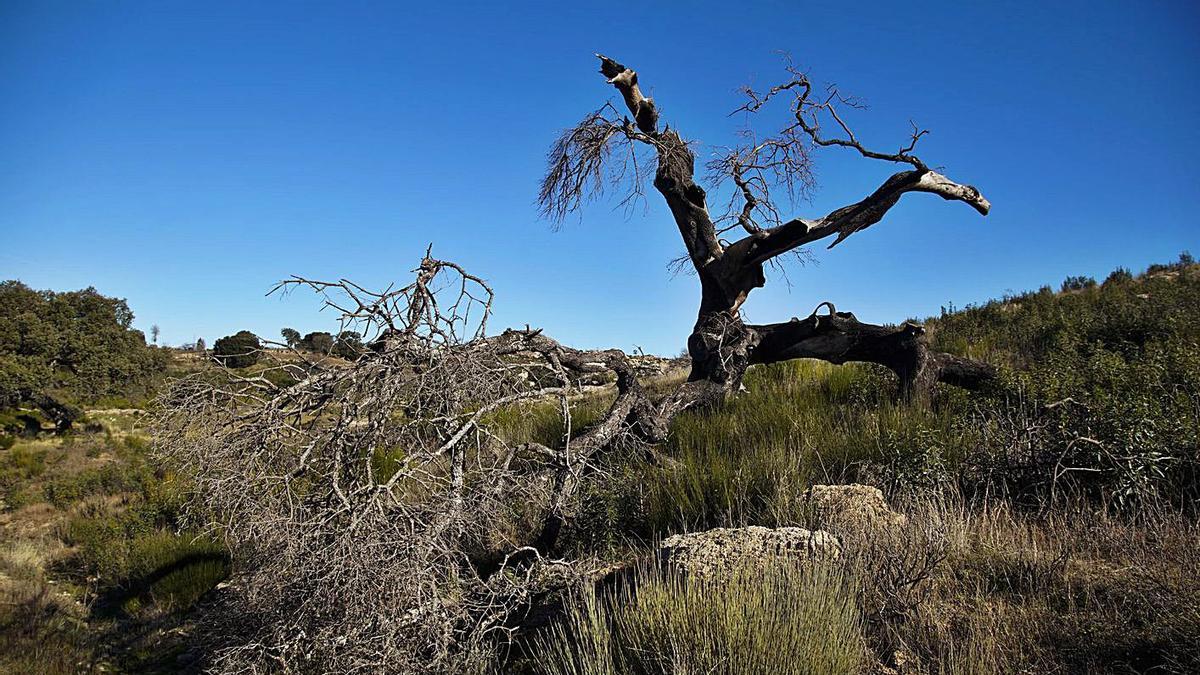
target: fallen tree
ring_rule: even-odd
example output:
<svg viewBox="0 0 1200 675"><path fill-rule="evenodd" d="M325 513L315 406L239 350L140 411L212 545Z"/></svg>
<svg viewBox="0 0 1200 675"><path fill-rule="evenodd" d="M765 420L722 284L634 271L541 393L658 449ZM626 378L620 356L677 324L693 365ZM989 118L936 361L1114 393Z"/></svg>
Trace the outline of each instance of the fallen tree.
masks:
<svg viewBox="0 0 1200 675"><path fill-rule="evenodd" d="M233 671L280 667L286 670L440 672L482 664L541 593L571 580L574 566L551 559L575 508L579 487L611 448L632 449L652 461L674 418L685 410L715 403L737 391L749 366L800 358L878 363L897 373L901 396L921 397L937 382L977 388L994 376L987 365L929 350L920 325L872 326L824 302L809 316L775 324L746 324L739 311L751 291L766 284L764 266L807 244L833 237L833 245L874 224L907 192L928 192L987 212L989 205L977 190L932 171L912 152L924 132L915 129L908 145L889 155L866 149L843 122L837 106L854 104L834 90L819 99L802 73L762 94L747 89L746 114L755 113L776 99L788 99L794 121L777 134L735 148L709 165L716 176L734 186L728 213L714 217L695 178L695 158L685 138L660 122L658 106L642 94L635 71L601 56L601 72L622 96L627 116L608 103L562 135L551 151L540 198L545 214L560 219L577 210L609 177L626 178L632 199L642 192L641 147L654 153L653 185L670 209L702 289L697 321L687 343L692 367L686 381L665 395L652 395L621 350L578 350L529 327L488 335L492 291L483 280L427 252L409 286L375 292L345 280L328 282L293 277L278 288L312 288L342 317L342 328L365 336L365 346L350 363L315 358L285 344L266 352L255 375L221 368L177 382L164 396L155 428L158 454L192 481L192 516L222 534L230 544L239 576L209 611L199 637L215 668ZM817 146L845 146L870 159L909 165L861 201L815 219L781 219L771 189L800 190L811 185L810 151ZM557 400L564 433L557 444L512 440L499 431L495 415L522 405ZM602 371L616 377L612 401L596 423L574 431L568 397L584 377ZM844 134L826 137L819 123L828 116ZM744 235L731 243L721 238L735 229Z"/></svg>

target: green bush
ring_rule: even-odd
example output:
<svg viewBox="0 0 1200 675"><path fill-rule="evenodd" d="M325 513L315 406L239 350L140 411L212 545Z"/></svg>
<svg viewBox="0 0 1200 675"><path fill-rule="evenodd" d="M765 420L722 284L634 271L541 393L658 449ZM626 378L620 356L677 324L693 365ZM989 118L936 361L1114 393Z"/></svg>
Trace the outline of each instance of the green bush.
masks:
<svg viewBox="0 0 1200 675"><path fill-rule="evenodd" d="M365 349L365 347L362 342L362 335L354 331L342 331L338 336L335 344L331 350L334 355L344 359L353 361L359 357Z"/></svg>
<svg viewBox="0 0 1200 675"><path fill-rule="evenodd" d="M152 471L146 466L131 466L113 462L97 468L86 469L75 474L56 478L48 482L44 489L47 500L61 509L90 495L112 495L124 493L141 493L145 486L156 479Z"/></svg>
<svg viewBox="0 0 1200 675"><path fill-rule="evenodd" d="M80 575L93 580L104 612L121 612L132 614L152 606L167 612L188 607L229 574L229 557L222 545L210 539L176 534L156 528L139 517L108 516L95 518L75 518L69 524L65 539L76 551L74 563Z"/></svg>
<svg viewBox="0 0 1200 675"><path fill-rule="evenodd" d="M213 351L214 357L226 366L232 368L243 368L251 366L257 363L261 355L262 346L257 336L251 332L243 330L233 335L218 339L214 345Z"/></svg>
<svg viewBox="0 0 1200 675"><path fill-rule="evenodd" d="M1105 278L1104 285L1125 283L1133 280L1133 274L1126 268L1122 267L1118 267Z"/></svg>
<svg viewBox="0 0 1200 675"><path fill-rule="evenodd" d="M1197 455L1200 421L1200 273L1188 265L1158 266L1180 272L1175 275L1149 274L1127 279L1120 269L1103 285L1084 293L1055 294L1044 291L1007 298L928 321L936 348L987 359L1010 368L1005 385L992 397L974 397L971 410L959 411L956 426L964 435L968 426L978 431L971 454L973 480L983 479L980 489L1001 488L1029 495L1080 491L1127 506L1148 499L1200 496L1200 462Z"/></svg>
<svg viewBox="0 0 1200 675"><path fill-rule="evenodd" d="M120 468L117 463L52 482L47 488L48 498L64 507L89 495L126 493L124 509L118 512L74 510L78 514L67 521L62 537L65 544L73 548L74 556L62 569L80 581L89 580L99 598L98 612L136 614L142 610L171 611L187 607L229 574L229 558L223 546L210 538L176 533L183 495L176 481L167 476L157 476L141 459L139 446L145 441L137 441L122 453L128 462L122 471L106 471L108 467Z"/></svg>
<svg viewBox="0 0 1200 675"><path fill-rule="evenodd" d="M168 532L156 532L134 539L129 546L129 564L125 577L117 585L118 595L122 596L121 608L127 613L134 613L149 602L161 610L170 611L187 608L229 575L230 563L228 554L220 544L210 539L176 535Z"/></svg>
<svg viewBox="0 0 1200 675"><path fill-rule="evenodd" d="M277 388L284 388L289 387L297 383L296 370L288 364L275 364L257 369L253 369L251 373L268 381Z"/></svg>
<svg viewBox="0 0 1200 675"><path fill-rule="evenodd" d="M33 448L23 445L18 445L11 436L0 436L0 441L7 439L11 440L0 459L0 494L7 509L15 509L32 502L37 494L37 488L31 484L33 480L43 475L46 470L47 451L43 448ZM0 442L0 448L5 448L4 444Z"/></svg>
<svg viewBox="0 0 1200 675"><path fill-rule="evenodd" d="M303 337L298 348L321 354L327 354L334 348L334 338L329 332L311 332Z"/></svg>
<svg viewBox="0 0 1200 675"><path fill-rule="evenodd" d="M1096 286L1096 280L1087 276L1070 276L1065 279L1062 284L1061 289L1064 292L1084 290Z"/></svg>

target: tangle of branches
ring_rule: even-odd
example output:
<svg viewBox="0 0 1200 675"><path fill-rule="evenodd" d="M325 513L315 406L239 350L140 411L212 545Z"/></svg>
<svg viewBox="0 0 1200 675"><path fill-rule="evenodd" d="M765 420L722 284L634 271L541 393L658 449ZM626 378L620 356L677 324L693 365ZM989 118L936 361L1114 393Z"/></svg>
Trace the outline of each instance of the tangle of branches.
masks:
<svg viewBox="0 0 1200 675"><path fill-rule="evenodd" d="M369 348L353 362L311 356L279 346L264 350L261 373L248 374L217 367L176 382L162 397L155 424L157 454L191 482L190 518L224 537L234 554L236 575L206 611L196 638L212 669L225 672L273 670L316 672L452 672L483 661L499 646L533 594L567 577L567 566L545 560L524 544L544 517L571 467L565 452L535 445L512 445L495 432L491 417L503 408L555 397L565 401L572 387L570 359L536 331L510 331L489 339L483 334L493 297L487 285L458 266L426 255L409 286L374 293L348 281L326 282L297 278L281 283L280 289L307 287L318 292L368 339Z"/></svg>

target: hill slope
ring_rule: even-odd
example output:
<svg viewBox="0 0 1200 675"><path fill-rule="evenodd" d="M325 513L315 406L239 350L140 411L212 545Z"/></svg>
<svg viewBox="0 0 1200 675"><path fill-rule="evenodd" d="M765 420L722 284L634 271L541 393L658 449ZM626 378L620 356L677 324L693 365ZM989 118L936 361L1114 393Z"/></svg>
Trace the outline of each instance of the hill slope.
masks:
<svg viewBox="0 0 1200 675"><path fill-rule="evenodd" d="M1161 265L1137 277L1117 272L1101 285L1074 279L1063 292L1046 289L950 312L926 322L937 348L1001 365L1004 374L994 391L976 394L942 387L928 407L895 402L888 370L802 360L751 370L745 392L714 410L685 414L675 422L662 465L648 467L640 454L610 457L585 492L580 516L572 523L564 555L604 566L642 554L667 535L722 526L817 526L803 496L812 484L860 482L878 486L910 522L895 540L847 543L850 554L834 575L732 585L719 594L728 612L686 616L673 608L704 608L704 598L660 579L620 617L624 626L655 626L635 646L656 663L705 663L714 645L742 645L745 661L804 671L833 662L889 672L1193 672L1200 667L1200 530L1196 518L1200 441L1200 266ZM0 579L0 669L78 672L121 669L173 671L191 662L175 660L192 606L229 570L225 553L211 541L180 534L178 480L148 463L136 413L91 413L87 430L57 437L10 438L1 452ZM536 659L505 668L549 673L610 671L614 656L588 648L625 649L599 602L566 612L567 632L535 634ZM503 411L496 420L508 439L557 443L563 434L556 409L534 406ZM787 630L767 608L811 606L836 609L840 642L830 647ZM773 621L769 633L802 645L781 660L771 644L737 637L748 621ZM604 410L603 392L574 399L576 429ZM562 659L588 662L593 671L572 669Z"/></svg>

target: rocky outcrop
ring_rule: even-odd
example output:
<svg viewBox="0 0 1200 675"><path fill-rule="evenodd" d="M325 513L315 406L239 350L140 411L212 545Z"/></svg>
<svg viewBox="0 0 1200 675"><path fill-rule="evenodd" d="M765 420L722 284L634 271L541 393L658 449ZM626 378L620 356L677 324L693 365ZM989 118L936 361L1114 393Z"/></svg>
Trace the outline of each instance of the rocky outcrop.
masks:
<svg viewBox="0 0 1200 675"><path fill-rule="evenodd" d="M813 485L806 496L808 506L811 511L812 522L817 526L838 534L893 532L903 527L907 521L905 516L893 510L886 501L881 491L875 487L858 484L840 485Z"/></svg>
<svg viewBox="0 0 1200 675"><path fill-rule="evenodd" d="M702 532L675 535L663 541L659 549L659 561L682 571L703 576L725 574L744 567L761 569L773 561L783 558L802 560L823 560L836 559L841 553L840 543L835 536L823 531L814 531L796 527L769 528L757 526L740 528L718 528Z"/></svg>

